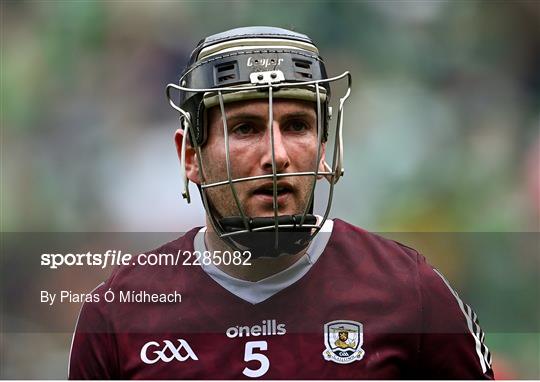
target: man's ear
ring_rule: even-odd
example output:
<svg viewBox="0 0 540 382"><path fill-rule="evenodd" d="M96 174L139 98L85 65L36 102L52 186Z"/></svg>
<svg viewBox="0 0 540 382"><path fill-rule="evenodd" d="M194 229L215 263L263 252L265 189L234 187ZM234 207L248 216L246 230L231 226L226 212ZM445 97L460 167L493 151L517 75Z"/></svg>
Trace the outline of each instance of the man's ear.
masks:
<svg viewBox="0 0 540 382"><path fill-rule="evenodd" d="M185 169L187 178L192 182L197 184L201 184L199 173L199 166L197 158L196 150L190 145L189 139L190 138L186 139L185 158ZM178 157L181 162L181 158L183 139L184 131L181 129L177 129L174 135L174 138Z"/></svg>

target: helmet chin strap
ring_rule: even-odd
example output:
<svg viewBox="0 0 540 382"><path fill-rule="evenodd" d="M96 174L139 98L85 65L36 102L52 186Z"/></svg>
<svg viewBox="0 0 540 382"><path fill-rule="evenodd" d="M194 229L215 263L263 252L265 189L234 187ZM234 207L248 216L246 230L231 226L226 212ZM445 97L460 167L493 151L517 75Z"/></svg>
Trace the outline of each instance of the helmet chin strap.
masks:
<svg viewBox="0 0 540 382"><path fill-rule="evenodd" d="M250 231L246 232L245 222L243 218L238 216L227 217L219 219L219 223L224 230L224 234L220 238L233 247L243 251L250 251L252 258L274 258L286 255L292 255L303 251L310 243L312 236L312 226L317 223L317 219L315 215L311 214L306 214L302 226L300 223L304 214L299 214L295 215L281 215L277 217L277 226L279 231L278 242L276 239L276 219L273 217L255 217L249 219L249 227Z"/></svg>
<svg viewBox="0 0 540 382"><path fill-rule="evenodd" d="M297 254L307 248L313 237L313 230L317 223L317 217L313 214L314 204L312 200L302 223L303 214L277 216L277 224L274 216L268 217L248 217L248 231L246 231L246 223L243 217L235 216L221 217L210 200L208 200L209 214L210 220L220 239L234 249L242 252L249 251L252 259L263 258L276 258L281 256ZM197 183L199 192L203 198L203 188ZM276 241L276 227L279 235Z"/></svg>

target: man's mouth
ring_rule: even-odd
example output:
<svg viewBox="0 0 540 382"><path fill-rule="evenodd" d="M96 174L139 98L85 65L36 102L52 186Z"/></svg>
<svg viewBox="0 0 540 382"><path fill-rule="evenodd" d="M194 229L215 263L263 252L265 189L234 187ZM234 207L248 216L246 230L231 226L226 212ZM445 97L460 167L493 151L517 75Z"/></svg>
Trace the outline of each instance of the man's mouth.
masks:
<svg viewBox="0 0 540 382"><path fill-rule="evenodd" d="M274 192L273 183L265 183L265 184L257 188L253 191L253 195L268 198L273 198ZM286 196L292 194L294 191L293 186L286 182L278 182L276 190L278 199L282 199Z"/></svg>

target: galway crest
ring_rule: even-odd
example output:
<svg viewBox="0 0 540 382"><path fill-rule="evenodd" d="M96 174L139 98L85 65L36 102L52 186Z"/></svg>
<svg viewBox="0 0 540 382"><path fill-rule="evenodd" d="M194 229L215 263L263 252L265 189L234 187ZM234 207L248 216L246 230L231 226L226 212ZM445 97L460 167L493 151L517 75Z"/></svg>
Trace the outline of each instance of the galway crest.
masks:
<svg viewBox="0 0 540 382"><path fill-rule="evenodd" d="M322 354L325 360L335 362L341 364L346 364L361 360L365 353L361 347L363 343L363 325L359 322L347 320L338 320L329 322L324 325L324 339L325 349Z"/></svg>

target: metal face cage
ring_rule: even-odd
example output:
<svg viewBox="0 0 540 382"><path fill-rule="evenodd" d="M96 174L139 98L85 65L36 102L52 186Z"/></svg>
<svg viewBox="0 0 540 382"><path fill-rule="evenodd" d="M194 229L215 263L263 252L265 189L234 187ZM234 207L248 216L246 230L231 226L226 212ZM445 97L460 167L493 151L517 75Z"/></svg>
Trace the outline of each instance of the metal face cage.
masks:
<svg viewBox="0 0 540 382"><path fill-rule="evenodd" d="M343 174L343 116L344 106L350 94L352 78L349 72L330 78L299 82L286 82L282 72L278 70L253 73L250 77L251 85L210 88L192 88L169 83L166 88L167 97L171 106L180 113L179 122L184 133L180 158L181 174L183 181L182 196L190 202L189 186L185 165L186 146L188 135L197 155L201 183L199 187L203 204L213 228L217 235L235 249L243 251L256 249L252 257L270 257L296 253L305 248L320 230L328 217L331 208L334 186ZM225 104L237 100L261 99L268 98L268 126L271 144L272 173L263 175L238 178L232 176L231 161L229 147L229 135L225 110ZM275 156L273 99L280 97L304 100L312 100L316 103L318 144L316 160L312 171L278 173ZM193 115L176 104L170 95L173 89L182 92L199 93L205 101L206 105L215 104L220 108L223 127L227 179L210 182L206 180L201 150L202 146L195 137L193 126ZM253 217L246 214L236 189L238 183L263 179L272 179L273 217ZM290 216L280 216L278 202L278 181L282 177L312 177L308 199L302 213ZM335 134L331 165L324 161L325 171L318 171L321 160L321 145L324 140L323 123L328 124L332 111L326 96L326 88L329 84L341 80L346 80L347 91L339 100L337 116L335 120ZM229 217L219 217L209 198L208 190L215 187L221 187L229 185L239 216ZM322 217L315 217L312 213L316 183L322 175L329 183L328 199ZM259 235L254 233L265 233L264 239ZM327 121L323 121L323 115L327 115Z"/></svg>

